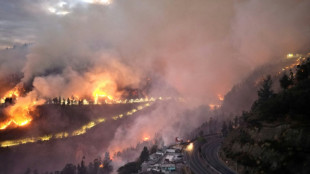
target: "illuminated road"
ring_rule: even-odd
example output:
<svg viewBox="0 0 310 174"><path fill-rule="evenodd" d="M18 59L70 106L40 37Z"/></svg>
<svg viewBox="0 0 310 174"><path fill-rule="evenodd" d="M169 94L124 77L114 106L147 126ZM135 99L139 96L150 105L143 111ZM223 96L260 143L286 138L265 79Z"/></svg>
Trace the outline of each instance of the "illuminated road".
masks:
<svg viewBox="0 0 310 174"><path fill-rule="evenodd" d="M210 174L214 173L214 172L202 157L198 151L199 147L198 149L199 144L197 143L195 143L194 146L195 147L193 151L186 154L186 159L188 163L188 164L192 171L196 174Z"/></svg>
<svg viewBox="0 0 310 174"><path fill-rule="evenodd" d="M188 152L186 156L188 163L188 164L192 171L196 174L235 174L235 172L230 169L219 159L218 155L218 151L220 147L221 143L221 139L216 136L212 136L207 138L207 143L204 144L200 146L198 142L195 142L194 147L195 145L194 151L192 152ZM201 152L199 152L199 145L201 148Z"/></svg>

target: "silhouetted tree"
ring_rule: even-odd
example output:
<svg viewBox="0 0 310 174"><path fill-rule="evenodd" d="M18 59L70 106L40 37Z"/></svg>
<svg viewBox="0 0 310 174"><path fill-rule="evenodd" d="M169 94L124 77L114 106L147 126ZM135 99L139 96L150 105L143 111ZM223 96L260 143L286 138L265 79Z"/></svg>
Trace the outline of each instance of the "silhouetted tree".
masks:
<svg viewBox="0 0 310 174"><path fill-rule="evenodd" d="M279 81L280 81L280 85L284 90L288 89L289 86L292 85L292 82L290 78L288 78L290 77L286 75L286 72Z"/></svg>
<svg viewBox="0 0 310 174"><path fill-rule="evenodd" d="M53 104L58 104L58 100L56 96L55 98L53 98L52 102L53 100Z"/></svg>
<svg viewBox="0 0 310 174"><path fill-rule="evenodd" d="M66 164L66 165L62 171L60 172L63 174L76 174L76 166L75 166L72 164Z"/></svg>
<svg viewBox="0 0 310 174"><path fill-rule="evenodd" d="M81 162L81 165L78 165L77 170L78 168L78 174L87 174L87 169L84 162L85 157L84 156Z"/></svg>
<svg viewBox="0 0 310 174"><path fill-rule="evenodd" d="M93 161L94 165L94 174L97 174L99 170L99 167L101 163L101 159L99 158L100 159L96 159Z"/></svg>
<svg viewBox="0 0 310 174"><path fill-rule="evenodd" d="M269 76L268 74L267 78L265 78L260 89L258 91L258 95L259 99L257 100L261 101L265 101L271 97L274 93L272 89L271 90L272 82L270 74Z"/></svg>
<svg viewBox="0 0 310 174"><path fill-rule="evenodd" d="M149 158L149 152L147 148L148 147L144 147L142 152L141 153L139 158L139 162L142 164L143 162L148 160Z"/></svg>
<svg viewBox="0 0 310 174"><path fill-rule="evenodd" d="M102 170L103 172L101 173L106 174L110 174L113 170L113 166L111 164L112 160L111 160L109 152L106 152L105 155L103 162L103 166Z"/></svg>
<svg viewBox="0 0 310 174"><path fill-rule="evenodd" d="M293 69L290 69L289 76L289 80L292 81L292 86L294 83L294 74L292 70Z"/></svg>
<svg viewBox="0 0 310 174"><path fill-rule="evenodd" d="M297 69L296 74L296 79L297 81L301 81L308 78L308 71L309 71L308 67L306 63L302 63L301 65L298 65L296 69Z"/></svg>
<svg viewBox="0 0 310 174"><path fill-rule="evenodd" d="M158 148L158 146L156 144L152 146L150 150L150 154L156 153L156 152Z"/></svg>

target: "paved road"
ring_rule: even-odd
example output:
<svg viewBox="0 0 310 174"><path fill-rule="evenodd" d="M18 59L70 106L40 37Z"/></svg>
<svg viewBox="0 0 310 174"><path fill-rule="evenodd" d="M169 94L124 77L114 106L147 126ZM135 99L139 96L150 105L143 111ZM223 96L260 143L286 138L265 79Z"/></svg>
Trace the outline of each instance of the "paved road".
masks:
<svg viewBox="0 0 310 174"><path fill-rule="evenodd" d="M221 139L215 136L213 137L207 138L207 143L201 145L197 142L194 143L194 149L192 152L188 152L186 156L189 165L192 171L196 174L235 174L235 172L230 169L219 159L218 155L218 151L220 147L221 143ZM199 145L201 148L200 147L201 152L199 152Z"/></svg>
<svg viewBox="0 0 310 174"><path fill-rule="evenodd" d="M210 141L210 142L205 144L200 148L202 148L202 152L206 155L203 155L204 158L212 167L217 173L226 174L236 174L236 172L235 172L226 166L226 165L223 161L219 159L218 153L221 145L222 139L220 138L215 138Z"/></svg>
<svg viewBox="0 0 310 174"><path fill-rule="evenodd" d="M199 144L197 143L195 143L194 146L195 147L193 151L192 152L188 152L186 156L187 159L186 159L192 171L196 174L213 174L214 172L203 158L201 154L198 152L198 148Z"/></svg>

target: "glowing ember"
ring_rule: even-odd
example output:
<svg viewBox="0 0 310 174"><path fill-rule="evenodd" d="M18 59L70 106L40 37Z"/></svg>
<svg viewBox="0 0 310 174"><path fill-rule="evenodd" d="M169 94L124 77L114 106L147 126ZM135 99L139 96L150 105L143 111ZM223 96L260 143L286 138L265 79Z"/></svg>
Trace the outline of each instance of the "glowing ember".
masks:
<svg viewBox="0 0 310 174"><path fill-rule="evenodd" d="M212 110L216 109L220 107L220 105L213 104L209 104L210 109Z"/></svg>
<svg viewBox="0 0 310 174"><path fill-rule="evenodd" d="M149 141L151 139L149 138L151 137L147 136L142 139L145 141Z"/></svg>
<svg viewBox="0 0 310 174"><path fill-rule="evenodd" d="M218 94L218 99L221 101L225 100L224 99L224 97L220 94Z"/></svg>

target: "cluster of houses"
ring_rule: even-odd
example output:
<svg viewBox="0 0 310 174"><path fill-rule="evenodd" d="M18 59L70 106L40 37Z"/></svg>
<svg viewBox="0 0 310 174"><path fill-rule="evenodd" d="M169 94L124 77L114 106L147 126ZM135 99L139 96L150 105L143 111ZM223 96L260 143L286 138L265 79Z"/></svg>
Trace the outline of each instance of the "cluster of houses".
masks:
<svg viewBox="0 0 310 174"><path fill-rule="evenodd" d="M158 172L159 173L171 174L176 173L174 174L180 173L181 168L186 164L186 161L183 153L184 145L178 144L174 145L169 147L170 148L164 147L156 151L156 153L154 153L149 156L149 160L144 162L141 167L142 169L141 174L154 173Z"/></svg>

